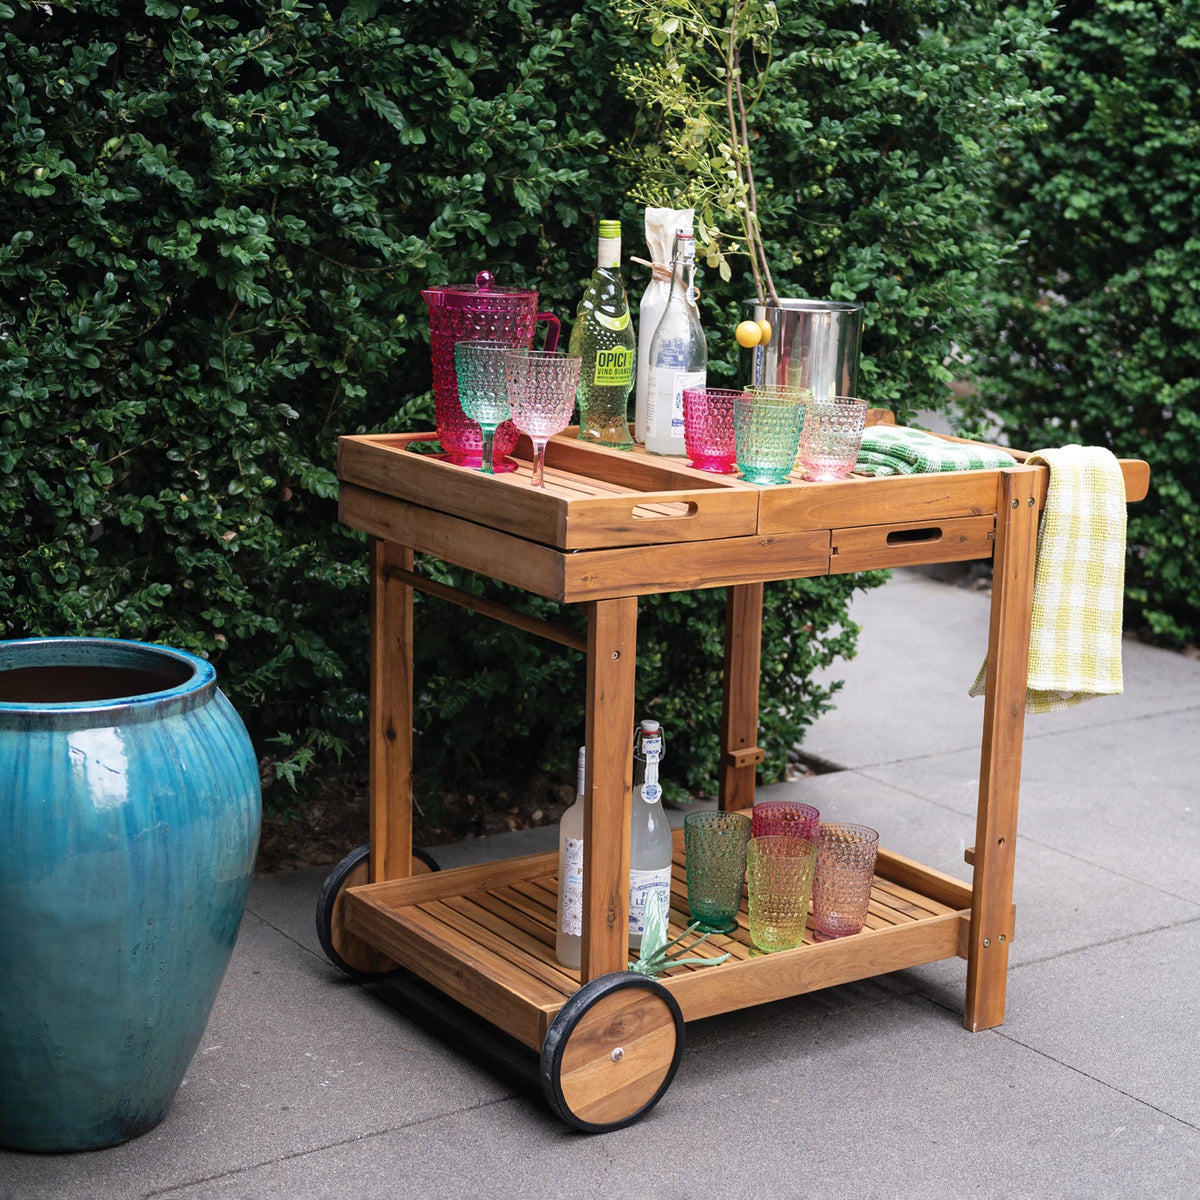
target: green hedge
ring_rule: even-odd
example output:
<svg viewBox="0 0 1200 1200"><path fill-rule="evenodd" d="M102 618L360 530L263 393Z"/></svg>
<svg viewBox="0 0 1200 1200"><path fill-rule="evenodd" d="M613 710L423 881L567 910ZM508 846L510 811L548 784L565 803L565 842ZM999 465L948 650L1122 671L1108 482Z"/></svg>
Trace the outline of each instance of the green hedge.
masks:
<svg viewBox="0 0 1200 1200"><path fill-rule="evenodd" d="M595 221L614 214L625 221L627 254L641 252L640 217L608 147L653 136L653 121L618 94L611 76L618 61L653 50L616 23L605 0L316 4L0 3L5 65L0 90L0 591L5 636L75 633L163 641L209 655L273 770L291 779L314 758L361 745L365 704L366 591L364 542L336 522L334 451L338 434L432 426L425 284L468 281L485 265L504 283L539 287L543 304L569 319L593 260ZM862 392L903 412L943 404L948 356L968 331L975 300L1010 247L986 232L981 221L1000 143L1030 123L1039 101L1022 64L1042 38L1042 14L935 0L899 5L798 1L784 6L771 87L761 110L760 198L778 279L790 294L861 299L867 306ZM457 772L523 772L544 763L568 773L582 728L579 661L438 602L421 603L419 761L430 768L430 790L457 785ZM721 592L701 592L673 604L652 597L641 605L639 713L660 717L673 741L671 781L694 791L712 786L717 758ZM762 740L772 777L831 694L812 683L814 670L854 650L846 599L873 578L785 583L768 588ZM746 286L702 279L713 377L733 374L732 330ZM431 563L436 575L507 599L505 590Z"/></svg>
<svg viewBox="0 0 1200 1200"><path fill-rule="evenodd" d="M1151 466L1151 496L1129 509L1127 590L1130 623L1175 646L1200 642L1200 479L1195 450L1200 441L1200 19L1200 3L1100 1L1065 5L1033 79L1054 84L1063 100L1049 110L1047 132L1026 142L1006 165L997 218L1009 231L1029 230L1027 247L995 297L995 322L983 339L991 346L979 364L983 406L999 416L1013 444L1032 449L1072 442L1103 445L1122 456L1145 458Z"/></svg>

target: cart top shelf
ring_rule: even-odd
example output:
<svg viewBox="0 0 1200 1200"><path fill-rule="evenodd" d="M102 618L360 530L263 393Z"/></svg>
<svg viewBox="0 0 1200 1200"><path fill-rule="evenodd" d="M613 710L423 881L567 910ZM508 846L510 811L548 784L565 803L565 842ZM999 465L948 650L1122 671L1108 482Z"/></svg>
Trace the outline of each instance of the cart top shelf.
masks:
<svg viewBox="0 0 1200 1200"><path fill-rule="evenodd" d="M1032 472L1035 502L1043 504L1049 471L1037 466L810 483L796 476L787 484L765 488L690 468L685 460L650 455L641 446L625 453L582 443L571 429L548 442L545 489L530 487L531 447L523 437L514 452L517 470L495 476L451 463L435 453L432 433L342 436L338 449L341 521L349 526L558 600L575 601L934 562L989 557L1002 477L1009 470ZM1128 500L1146 496L1149 474L1145 462L1122 460ZM875 421L891 421L889 412L874 410Z"/></svg>

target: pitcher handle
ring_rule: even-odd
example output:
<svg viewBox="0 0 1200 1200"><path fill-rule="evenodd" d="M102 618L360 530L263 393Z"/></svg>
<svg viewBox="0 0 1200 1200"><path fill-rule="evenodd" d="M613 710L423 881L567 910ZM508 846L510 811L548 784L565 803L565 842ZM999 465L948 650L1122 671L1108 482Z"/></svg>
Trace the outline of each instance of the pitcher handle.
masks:
<svg viewBox="0 0 1200 1200"><path fill-rule="evenodd" d="M544 322L547 326L545 340L542 349L546 351L553 351L557 348L561 326L558 318L551 312L540 312L535 315L535 325Z"/></svg>

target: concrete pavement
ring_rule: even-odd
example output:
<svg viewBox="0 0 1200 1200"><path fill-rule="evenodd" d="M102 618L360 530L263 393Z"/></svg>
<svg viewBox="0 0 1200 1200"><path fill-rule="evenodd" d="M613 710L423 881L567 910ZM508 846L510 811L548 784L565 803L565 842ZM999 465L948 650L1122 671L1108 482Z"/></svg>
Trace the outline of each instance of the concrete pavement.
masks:
<svg viewBox="0 0 1200 1200"><path fill-rule="evenodd" d="M533 1055L411 979L363 988L341 978L320 954L312 916L325 869L256 879L234 957L200 1048L165 1122L133 1143L101 1152L55 1156L0 1153L0 1200L61 1200L458 1197L805 1197L945 1200L1043 1198L1195 1200L1200 1185L1200 661L1126 640L1124 695L1027 720L1016 881L1017 922L1004 1026L974 1035L961 1027L965 963L956 959L689 1024L681 1069L660 1105L632 1128L593 1137L570 1131L543 1104ZM759 793L814 802L825 817L873 824L887 847L965 879L964 848L972 844L982 702L965 696L987 643L987 595L912 571L855 600L852 615L863 627L858 658L832 672L847 682L836 708L812 728L803 750L839 769ZM488 855L553 845L553 829L488 839ZM434 851L444 866L481 853L478 842Z"/></svg>

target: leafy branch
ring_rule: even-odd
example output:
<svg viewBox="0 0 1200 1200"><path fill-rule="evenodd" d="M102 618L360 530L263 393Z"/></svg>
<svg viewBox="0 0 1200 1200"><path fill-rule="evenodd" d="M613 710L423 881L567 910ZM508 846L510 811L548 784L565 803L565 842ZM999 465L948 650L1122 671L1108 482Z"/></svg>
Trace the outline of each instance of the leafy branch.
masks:
<svg viewBox="0 0 1200 1200"><path fill-rule="evenodd" d="M697 242L709 266L717 268L726 282L732 277L728 254L747 254L759 302L778 302L759 223L752 153L751 115L767 84L774 35L780 26L774 0L617 0L616 13L631 30L649 30L651 44L662 52L658 61L622 66L616 74L629 96L659 116L652 146L631 139L620 153L638 178L632 194L640 203L693 207L697 214ZM747 77L743 57L751 58L755 70Z"/></svg>

